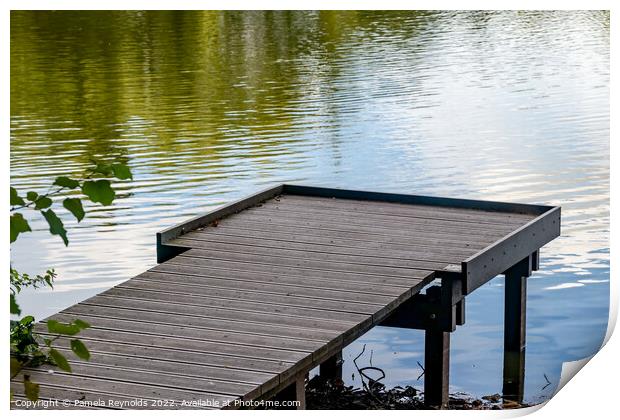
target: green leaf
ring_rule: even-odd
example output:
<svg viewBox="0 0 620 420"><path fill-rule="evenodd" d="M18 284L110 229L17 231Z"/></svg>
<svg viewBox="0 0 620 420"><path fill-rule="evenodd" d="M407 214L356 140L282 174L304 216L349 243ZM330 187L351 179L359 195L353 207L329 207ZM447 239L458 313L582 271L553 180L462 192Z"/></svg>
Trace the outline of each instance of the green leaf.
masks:
<svg viewBox="0 0 620 420"><path fill-rule="evenodd" d="M123 164L112 164L111 167L115 177L122 180L129 179L133 179L129 167Z"/></svg>
<svg viewBox="0 0 620 420"><path fill-rule="evenodd" d="M96 181L85 181L82 186L82 191L91 201L100 203L104 205L108 205L112 203L115 197L115 193L110 184L109 180L98 180Z"/></svg>
<svg viewBox="0 0 620 420"><path fill-rule="evenodd" d="M52 204L52 200L48 197L39 197L35 202L35 209L39 210L49 208Z"/></svg>
<svg viewBox="0 0 620 420"><path fill-rule="evenodd" d="M25 205L23 198L19 196L16 189L12 187L10 187L10 204L11 206L20 205Z"/></svg>
<svg viewBox="0 0 620 420"><path fill-rule="evenodd" d="M28 399L32 401L37 401L39 397L39 385L29 380L29 376L25 375L24 378L24 386L25 394Z"/></svg>
<svg viewBox="0 0 620 420"><path fill-rule="evenodd" d="M72 351L79 357L84 360L89 360L90 358L90 354L87 348L83 342L77 339L73 339L70 343Z"/></svg>
<svg viewBox="0 0 620 420"><path fill-rule="evenodd" d="M54 320L48 320L47 323L48 332L53 334L72 335L79 333L82 328L77 325L73 324L67 324Z"/></svg>
<svg viewBox="0 0 620 420"><path fill-rule="evenodd" d="M19 321L22 325L27 325L33 322L34 322L35 318L33 316L29 315L27 316L26 316Z"/></svg>
<svg viewBox="0 0 620 420"><path fill-rule="evenodd" d="M59 235L63 240L66 246L68 245L67 231L66 231L62 222L57 216L53 210L51 209L45 211L41 211L42 215L44 216L50 227L50 232L54 235Z"/></svg>
<svg viewBox="0 0 620 420"><path fill-rule="evenodd" d="M10 216L10 241L11 243L15 241L20 233L28 232L32 230L31 229L27 221L23 217L21 213L15 213Z"/></svg>
<svg viewBox="0 0 620 420"><path fill-rule="evenodd" d="M37 193L33 191L28 191L30 192L27 192L26 196L29 201L35 201L38 197L38 193Z"/></svg>
<svg viewBox="0 0 620 420"><path fill-rule="evenodd" d="M71 367L64 355L55 349L50 349L49 354L50 356L59 368L67 372L71 372Z"/></svg>
<svg viewBox="0 0 620 420"><path fill-rule="evenodd" d="M102 175L106 176L110 176L112 173L112 168L110 165L102 163L97 163L95 168L92 170L96 173L102 174Z"/></svg>
<svg viewBox="0 0 620 420"><path fill-rule="evenodd" d="M79 185L79 181L73 179L65 176L61 176L56 178L54 185L55 185L66 188L73 189L77 188L80 184Z"/></svg>
<svg viewBox="0 0 620 420"><path fill-rule="evenodd" d="M77 326L81 329L86 329L91 327L91 325L87 322L80 319L75 319L73 322L73 324Z"/></svg>
<svg viewBox="0 0 620 420"><path fill-rule="evenodd" d="M63 206L73 214L76 218L79 223L84 217L85 215L81 200L77 198L66 198L63 202Z"/></svg>
<svg viewBox="0 0 620 420"><path fill-rule="evenodd" d="M20 361L13 357L11 357L10 360L10 372L11 378L15 377L21 370L22 368L22 364Z"/></svg>
<svg viewBox="0 0 620 420"><path fill-rule="evenodd" d="M15 295L11 293L10 296L10 313L13 314L19 315L21 314L21 310L15 299Z"/></svg>

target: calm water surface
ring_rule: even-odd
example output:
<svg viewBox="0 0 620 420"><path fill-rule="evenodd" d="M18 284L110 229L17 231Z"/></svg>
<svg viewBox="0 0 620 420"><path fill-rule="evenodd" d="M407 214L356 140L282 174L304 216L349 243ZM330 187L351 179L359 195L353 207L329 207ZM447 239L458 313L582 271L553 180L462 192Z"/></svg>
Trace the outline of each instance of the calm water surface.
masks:
<svg viewBox="0 0 620 420"><path fill-rule="evenodd" d="M46 189L57 174L80 173L93 158L113 156L130 164L135 180L117 184L120 196L111 207L92 207L82 224L69 223L70 246L66 249L59 238L50 236L40 218L11 248L13 266L33 274L55 266L60 276L53 292L23 293L21 303L25 310L42 318L134 276L155 264L155 231L273 183L292 182L348 188L561 205L563 209L563 236L542 250L541 270L529 280L527 332L526 399L537 402L553 393L564 361L582 358L598 350L606 329L609 295L609 15L605 12L290 12L149 12L12 12L11 17L11 183L21 191ZM452 335L451 389L481 395L501 392L503 279L497 278L468 298L467 323ZM345 350L345 379L353 384L351 360L365 343L368 349L359 362L385 368L388 385L421 385L419 361L423 361L423 335L417 331L376 328Z"/></svg>

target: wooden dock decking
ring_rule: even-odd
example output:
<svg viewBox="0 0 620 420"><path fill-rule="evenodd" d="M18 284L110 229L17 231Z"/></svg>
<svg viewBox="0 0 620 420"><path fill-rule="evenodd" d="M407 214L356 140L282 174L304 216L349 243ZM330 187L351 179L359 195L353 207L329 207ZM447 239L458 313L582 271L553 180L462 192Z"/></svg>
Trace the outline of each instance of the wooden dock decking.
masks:
<svg viewBox="0 0 620 420"><path fill-rule="evenodd" d="M450 309L462 304L462 298L497 275L527 259L526 272L536 268L539 248L560 234L560 208L554 207L351 191L286 185L280 185L223 207L157 234L158 265L119 285L64 310L50 318L67 322L79 317L93 325L79 334L93 354L89 362L81 361L66 351L74 371L70 374L45 366L27 371L32 380L40 384L40 397L45 400L97 401L112 400L129 403L142 398L148 405L121 408L211 408L182 405L183 401L217 402L220 406L236 400L267 399L296 385L298 398L304 399L299 390L307 371L333 358L347 345L376 325L398 325L399 308L417 303L413 298L436 278L455 286L439 300ZM441 315L440 334L449 333L459 321L451 315ZM19 377L10 386L17 399L25 398ZM69 339L61 338L59 346L68 350ZM523 322L507 318L518 330ZM38 332L46 334L42 324Z"/></svg>

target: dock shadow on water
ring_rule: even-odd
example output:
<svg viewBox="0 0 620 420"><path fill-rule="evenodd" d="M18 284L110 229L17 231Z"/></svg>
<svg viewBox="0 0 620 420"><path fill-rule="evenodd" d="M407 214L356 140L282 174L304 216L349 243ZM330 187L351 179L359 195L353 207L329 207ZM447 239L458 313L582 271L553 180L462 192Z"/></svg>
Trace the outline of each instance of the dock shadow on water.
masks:
<svg viewBox="0 0 620 420"><path fill-rule="evenodd" d="M600 11L546 12L126 12L41 12L13 11L11 15L11 184L21 191L36 190L68 172L80 172L101 156L120 156L131 166L135 180L119 183L117 200L110 207L85 209L93 216L72 227L72 247L68 248L47 233L45 220L38 220L11 251L11 263L22 272L38 273L55 266L59 278L54 291L22 295L23 311L43 318L119 283L155 265L154 232L274 183L290 182L402 193L562 205L562 236L541 250L541 268L529 279L524 401L537 404L554 394L563 361L585 358L598 350L607 328L609 295L609 13ZM468 299L467 323L452 334L451 392L479 396L502 394L503 278L496 278ZM376 327L345 349L341 393L362 398L354 389L364 390L352 361L364 345L373 349L373 364L386 371L383 383L389 399L411 397L413 387L420 389L424 345L421 331Z"/></svg>

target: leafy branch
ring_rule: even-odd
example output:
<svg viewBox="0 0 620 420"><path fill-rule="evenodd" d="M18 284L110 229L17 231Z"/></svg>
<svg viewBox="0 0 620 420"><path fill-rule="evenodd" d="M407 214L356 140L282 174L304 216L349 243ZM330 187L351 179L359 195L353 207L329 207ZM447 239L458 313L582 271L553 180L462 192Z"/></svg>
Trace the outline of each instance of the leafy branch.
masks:
<svg viewBox="0 0 620 420"><path fill-rule="evenodd" d="M34 332L35 324L35 318L29 315L18 321L11 321L10 347L11 355L10 359L11 381L26 368L35 368L44 364L52 364L67 372L71 372L71 367L65 356L53 346L55 341L65 335L72 336L91 326L86 322L81 320L75 320L70 323L63 323L53 320L48 320L47 325L48 333L56 335L51 338L43 337ZM30 380L30 375L24 375L23 383L27 398L37 401L39 392L39 385ZM89 361L90 353L84 343L78 339L71 339L70 344L71 349L79 358ZM43 347L39 344L44 343Z"/></svg>
<svg viewBox="0 0 620 420"><path fill-rule="evenodd" d="M64 224L52 208L55 198L66 193L81 194L86 198L66 197L62 202L63 207L75 217L78 223L84 219L85 213L82 199L108 206L117 197L109 178L123 180L132 179L131 171L125 164L93 162L93 167L77 179L64 176L58 176L45 194L40 194L34 191L29 191L22 197L14 187L10 187L10 242L14 243L21 234L32 231L30 225L21 211L38 211L48 223L50 234L60 236L67 247L69 242ZM32 368L47 364L52 364L67 372L71 372L71 366L66 357L53 345L56 340L64 336L72 337L90 326L87 322L77 319L69 323L64 323L54 320L47 320L47 337L35 333L35 317L28 315L17 321L11 320L10 342L11 362L11 380L15 379L25 368ZM20 272L10 267L10 314L15 315L22 315L16 297L25 288L53 287L56 276L54 269L47 270L45 274L32 276ZM69 344L73 353L83 360L90 360L90 354L87 347L80 339L72 338ZM38 400L39 385L30 379L30 375L23 374L23 382L25 394L30 400Z"/></svg>
<svg viewBox="0 0 620 420"><path fill-rule="evenodd" d="M27 209L38 210L47 222L53 235L59 235L67 247L69 242L67 237L67 233L63 223L51 207L53 203L53 198L66 191L80 192L89 200L94 203L99 203L106 206L111 204L116 196L109 179L102 179L112 177L122 180L132 179L132 175L128 167L123 164L95 163L95 167L90 170L79 180L64 176L58 176L52 185L59 187L40 195L34 191L28 191L24 197L20 196L18 192L14 187L10 187L10 243L15 242L20 234L32 231L23 214L16 211ZM77 219L78 223L85 217L85 213L81 198L69 197L63 200L62 205L67 210Z"/></svg>

